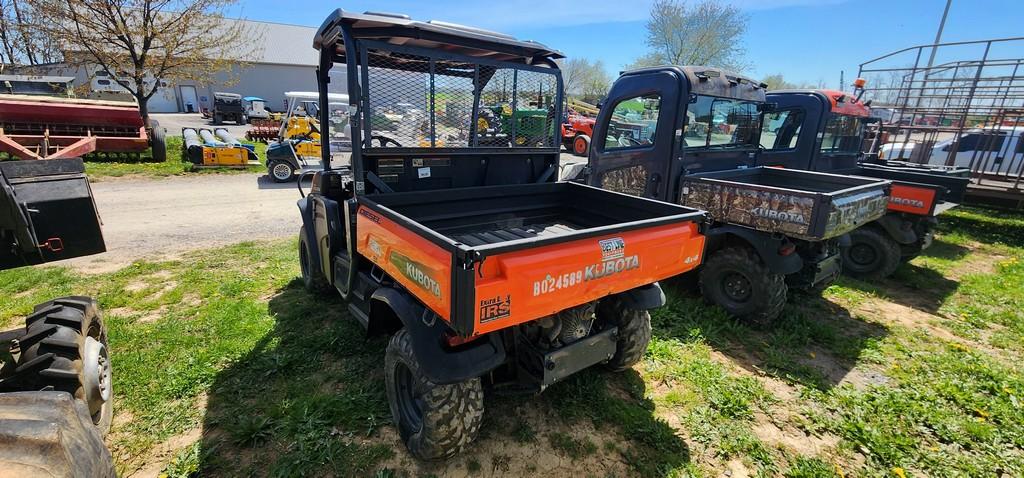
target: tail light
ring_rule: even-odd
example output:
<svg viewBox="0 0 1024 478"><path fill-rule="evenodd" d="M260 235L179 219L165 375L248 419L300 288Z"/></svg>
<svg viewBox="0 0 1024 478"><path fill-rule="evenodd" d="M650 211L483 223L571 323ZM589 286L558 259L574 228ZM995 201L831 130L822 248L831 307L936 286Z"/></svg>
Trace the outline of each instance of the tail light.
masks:
<svg viewBox="0 0 1024 478"><path fill-rule="evenodd" d="M484 335L476 335L469 337L463 337L450 332L445 335L445 343L450 347L455 347L469 343L480 339Z"/></svg>
<svg viewBox="0 0 1024 478"><path fill-rule="evenodd" d="M780 256L788 256L796 251L796 247L794 243L787 241L779 247L777 251Z"/></svg>

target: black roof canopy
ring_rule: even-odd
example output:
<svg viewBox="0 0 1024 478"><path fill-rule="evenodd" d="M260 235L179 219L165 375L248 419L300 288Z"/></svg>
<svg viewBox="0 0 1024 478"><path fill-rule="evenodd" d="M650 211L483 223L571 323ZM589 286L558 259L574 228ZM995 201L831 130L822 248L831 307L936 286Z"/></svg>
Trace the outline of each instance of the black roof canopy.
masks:
<svg viewBox="0 0 1024 478"><path fill-rule="evenodd" d="M324 21L314 38L313 46L317 49L334 48L337 60L344 62L346 53L341 28L347 29L352 40L374 40L397 46L407 46L438 50L469 57L524 64L546 63L565 57L562 53L537 42L520 40L506 34L450 23L433 20L424 22L410 19L407 15L374 12L354 13L337 9Z"/></svg>

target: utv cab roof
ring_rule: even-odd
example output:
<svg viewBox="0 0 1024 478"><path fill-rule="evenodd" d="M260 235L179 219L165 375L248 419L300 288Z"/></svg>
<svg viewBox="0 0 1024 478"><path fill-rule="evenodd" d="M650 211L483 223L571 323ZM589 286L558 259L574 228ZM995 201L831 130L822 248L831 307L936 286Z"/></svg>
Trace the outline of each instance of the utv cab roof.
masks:
<svg viewBox="0 0 1024 478"><path fill-rule="evenodd" d="M856 95L837 90L825 89L785 89L769 91L768 95L786 95L795 94L816 96L829 106L831 112L845 115L863 117L870 117L871 113L870 108L861 101L856 98Z"/></svg>
<svg viewBox="0 0 1024 478"><path fill-rule="evenodd" d="M471 57L499 61L529 64L563 58L563 54L540 43L528 40L518 40L506 34L436 20L424 21L413 20L407 15L377 12L355 13L336 9L324 22L315 35L313 45L315 49L335 48L337 62L343 62L346 54L342 29L346 30L352 40L374 40L398 46L418 47L439 50Z"/></svg>
<svg viewBox="0 0 1024 478"><path fill-rule="evenodd" d="M622 75L628 75L654 71L673 70L688 82L690 92L695 94L760 102L765 102L765 90L767 85L758 81L747 78L720 68L701 66L671 66L667 65L630 70L622 73Z"/></svg>

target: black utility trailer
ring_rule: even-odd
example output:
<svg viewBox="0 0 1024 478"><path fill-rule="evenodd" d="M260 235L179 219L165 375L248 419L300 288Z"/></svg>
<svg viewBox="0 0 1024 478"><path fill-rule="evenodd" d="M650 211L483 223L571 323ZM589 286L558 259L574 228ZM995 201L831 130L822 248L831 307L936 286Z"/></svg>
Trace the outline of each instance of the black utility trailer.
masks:
<svg viewBox="0 0 1024 478"><path fill-rule="evenodd" d="M327 125L326 137L335 138L343 122L329 121L329 94L348 91L352 146L350 168L332 169L332 148L321 148L323 171L313 173L311 192L298 203L302 218L299 254L304 282L311 291L335 290L348 300L348 311L372 333L393 334L384 357L384 382L394 422L413 456L439 460L457 453L473 439L482 421L484 385L519 391L538 391L586 367L603 364L614 370L627 368L642 358L651 334L649 309L664 305L665 297L656 281L696 268L702 259L704 213L688 207L624 195L579 184L556 183L560 143L554 122L561 112L533 117L532 130L542 137L496 146L488 132L479 130L481 105L500 104L502 111L517 112L530 103L562 106L562 80L555 60L562 55L538 43L520 41L506 35L447 23L414 21L403 15L337 12L324 21L313 42L319 52L320 124ZM373 129L393 124L398 135L381 142ZM512 121L507 134L516 137L523 122Z"/></svg>
<svg viewBox="0 0 1024 478"><path fill-rule="evenodd" d="M756 165L763 114L773 108L765 99L765 85L716 68L696 66L667 66L627 71L613 84L596 121L586 175L588 184L620 192L676 203L699 204L709 208L713 224L707 231L708 244L699 282L705 298L736 316L764 324L779 317L790 287L816 291L827 285L840 271L839 249L851 224L862 224L878 217L879 202L884 206L887 182L842 181L826 174L742 169ZM649 125L639 136L616 133L624 123ZM850 188L859 192L848 197L838 193ZM704 175L719 172L725 177L713 179ZM749 178L750 184L735 180Z"/></svg>

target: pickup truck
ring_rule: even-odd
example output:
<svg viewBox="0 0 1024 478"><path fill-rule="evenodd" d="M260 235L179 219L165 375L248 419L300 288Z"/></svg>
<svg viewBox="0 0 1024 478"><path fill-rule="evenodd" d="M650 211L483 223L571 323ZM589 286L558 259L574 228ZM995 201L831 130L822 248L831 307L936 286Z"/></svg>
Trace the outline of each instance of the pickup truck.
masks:
<svg viewBox="0 0 1024 478"><path fill-rule="evenodd" d="M780 90L767 93L767 100L775 105L774 111L768 114L768 119L781 126L773 130L762 129L758 164L763 165L889 180L893 182L885 215L851 232L849 246L843 248L843 272L865 279L877 279L889 276L903 263L917 256L931 244L938 215L956 206L963 198L969 181L965 170L907 163L889 164L875 156L862 153L866 122L872 121L869 108L854 94L831 90Z"/></svg>
<svg viewBox="0 0 1024 478"><path fill-rule="evenodd" d="M840 247L846 232L885 215L889 181L858 178L837 178L833 175L804 171L785 172L751 168L756 165L763 114L772 108L765 98L765 85L716 68L697 66L666 66L624 72L612 86L596 121L588 166L583 169L588 184L623 193L706 209L712 222L707 231L706 259L700 269L700 288L706 300L719 305L732 315L766 326L780 316L790 287L814 291L827 285L840 273ZM643 134L625 134L621 124L627 116L651 125Z"/></svg>
<svg viewBox="0 0 1024 478"><path fill-rule="evenodd" d="M348 312L370 332L392 335L384 357L384 383L394 423L409 451L419 459L434 460L451 456L468 446L481 426L484 384L500 390L539 391L587 367L602 364L613 370L626 369L641 359L651 335L650 311L666 302L657 281L697 268L703 258L705 213L695 209L556 180L560 145L556 121L561 117L562 83L556 60L563 55L543 45L484 30L440 22L421 22L399 15L336 11L322 24L313 43L319 51L320 124L335 128L326 116L329 94L347 90L350 99L351 153L322 148L323 171L313 173L311 191L298 202L303 225L299 232L299 257L304 283L312 292L335 291L348 300ZM493 141L493 132L480 128L481 105L497 105L512 112L530 106L553 111L534 119L530 141ZM424 121L398 128L388 141L376 141L372 130L376 106L415 100ZM332 155L350 155L350 166L332 169ZM501 134L517 139L519 122L512 120Z"/></svg>

